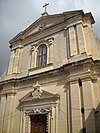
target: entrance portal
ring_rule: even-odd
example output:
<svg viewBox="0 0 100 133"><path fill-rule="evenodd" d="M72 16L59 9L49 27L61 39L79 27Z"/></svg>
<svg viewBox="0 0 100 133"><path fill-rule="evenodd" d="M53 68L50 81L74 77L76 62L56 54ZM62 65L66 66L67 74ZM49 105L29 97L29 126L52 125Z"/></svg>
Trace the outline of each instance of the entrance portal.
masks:
<svg viewBox="0 0 100 133"><path fill-rule="evenodd" d="M36 115L32 115L30 116L31 120L31 133L47 133L46 130L46 125L47 119L46 114L40 114Z"/></svg>

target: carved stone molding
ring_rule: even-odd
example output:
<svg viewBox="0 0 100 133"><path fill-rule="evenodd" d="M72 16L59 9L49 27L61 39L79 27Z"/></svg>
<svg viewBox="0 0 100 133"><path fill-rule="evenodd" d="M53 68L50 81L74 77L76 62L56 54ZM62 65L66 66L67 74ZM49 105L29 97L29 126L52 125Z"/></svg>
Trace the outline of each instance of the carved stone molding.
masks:
<svg viewBox="0 0 100 133"><path fill-rule="evenodd" d="M40 114L47 113L51 113L52 109L51 107L47 108L37 108L29 109L25 110L25 114L28 115Z"/></svg>
<svg viewBox="0 0 100 133"><path fill-rule="evenodd" d="M39 30L41 30L45 28L46 26L46 24L45 23L41 23L39 26Z"/></svg>
<svg viewBox="0 0 100 133"><path fill-rule="evenodd" d="M52 108L50 107L48 108L39 108L29 109L25 110L25 128L24 132L26 133L30 133L30 127L31 123L30 119L30 115L41 114L47 114L47 119L48 119L48 115L51 116L52 116ZM48 128L48 120L47 121L47 126ZM47 130L49 129L45 129Z"/></svg>
<svg viewBox="0 0 100 133"><path fill-rule="evenodd" d="M26 116L26 120L25 127L25 133L28 133L29 129L30 118L27 114Z"/></svg>
<svg viewBox="0 0 100 133"><path fill-rule="evenodd" d="M35 98L40 98L42 93L43 92L40 84L38 84L38 81L35 86L33 86L32 96Z"/></svg>
<svg viewBox="0 0 100 133"><path fill-rule="evenodd" d="M37 48L35 46L31 45L31 52L35 51L36 52L37 52Z"/></svg>
<svg viewBox="0 0 100 133"><path fill-rule="evenodd" d="M53 36L52 38L50 38L47 40L49 45L52 45L54 40Z"/></svg>

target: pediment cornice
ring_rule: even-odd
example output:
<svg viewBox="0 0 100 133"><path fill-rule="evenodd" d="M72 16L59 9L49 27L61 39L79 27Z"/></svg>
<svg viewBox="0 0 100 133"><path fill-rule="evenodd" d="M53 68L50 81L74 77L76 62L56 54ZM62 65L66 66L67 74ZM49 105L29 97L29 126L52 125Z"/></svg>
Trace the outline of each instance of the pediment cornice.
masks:
<svg viewBox="0 0 100 133"><path fill-rule="evenodd" d="M59 99L59 95L57 94L53 94L42 89L41 85L39 83L38 85L38 81L37 83L34 87L33 85L33 90L31 91L21 99L20 100L19 99L20 103L34 101L44 100L49 99L47 100L51 99L54 100L55 98L55 100L58 99Z"/></svg>
<svg viewBox="0 0 100 133"><path fill-rule="evenodd" d="M21 32L13 38L10 42L11 44L17 40L19 39L23 39L28 36L32 35L34 32L34 34L40 31L45 29L46 28L51 27L62 22L64 22L69 19L72 19L78 15L82 15L81 16L85 15L82 10L78 10L80 11L73 11L65 12L61 14L56 14L52 15L42 16L34 22L28 27L23 31ZM91 14L89 14L85 16L90 16L93 21L93 18Z"/></svg>

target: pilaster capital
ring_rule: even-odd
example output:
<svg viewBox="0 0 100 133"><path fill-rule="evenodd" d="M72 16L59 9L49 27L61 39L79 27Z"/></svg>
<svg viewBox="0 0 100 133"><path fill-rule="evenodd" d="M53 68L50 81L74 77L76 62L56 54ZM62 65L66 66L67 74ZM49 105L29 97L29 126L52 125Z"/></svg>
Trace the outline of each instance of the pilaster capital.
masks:
<svg viewBox="0 0 100 133"><path fill-rule="evenodd" d="M2 90L0 95L7 95L5 94L9 95L13 95L17 94L17 90L13 89L9 90Z"/></svg>
<svg viewBox="0 0 100 133"><path fill-rule="evenodd" d="M32 45L31 46L31 50L33 53L33 51L37 52L37 47L36 47Z"/></svg>
<svg viewBox="0 0 100 133"><path fill-rule="evenodd" d="M51 39L50 37L47 41L49 45L52 45L54 41L54 40L53 36Z"/></svg>

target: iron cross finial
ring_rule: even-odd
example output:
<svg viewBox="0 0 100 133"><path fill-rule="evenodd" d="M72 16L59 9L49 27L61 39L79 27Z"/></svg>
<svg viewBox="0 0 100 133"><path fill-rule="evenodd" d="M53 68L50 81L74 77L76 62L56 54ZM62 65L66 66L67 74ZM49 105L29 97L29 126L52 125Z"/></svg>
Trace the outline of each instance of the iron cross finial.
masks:
<svg viewBox="0 0 100 133"><path fill-rule="evenodd" d="M50 3L45 3L45 5L43 7L45 8L45 12L47 12L47 7L49 4Z"/></svg>

